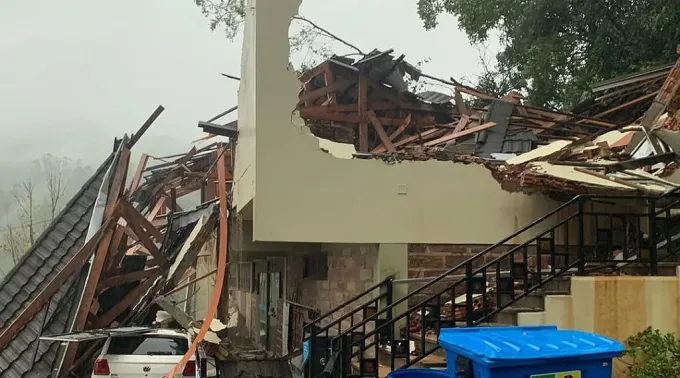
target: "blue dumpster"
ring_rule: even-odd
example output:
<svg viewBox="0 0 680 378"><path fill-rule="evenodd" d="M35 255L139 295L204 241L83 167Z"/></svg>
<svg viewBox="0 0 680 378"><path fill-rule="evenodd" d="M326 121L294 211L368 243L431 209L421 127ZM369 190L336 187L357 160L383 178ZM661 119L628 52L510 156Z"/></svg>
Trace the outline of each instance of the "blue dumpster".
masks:
<svg viewBox="0 0 680 378"><path fill-rule="evenodd" d="M392 372L387 375L387 378L451 378L447 371L428 369L400 369Z"/></svg>
<svg viewBox="0 0 680 378"><path fill-rule="evenodd" d="M439 346L446 350L447 368L450 377L483 378L612 378L612 359L622 355L624 348L622 344L614 340L586 332L570 330L558 330L556 326L528 326L524 327L486 327L442 329L438 339Z"/></svg>

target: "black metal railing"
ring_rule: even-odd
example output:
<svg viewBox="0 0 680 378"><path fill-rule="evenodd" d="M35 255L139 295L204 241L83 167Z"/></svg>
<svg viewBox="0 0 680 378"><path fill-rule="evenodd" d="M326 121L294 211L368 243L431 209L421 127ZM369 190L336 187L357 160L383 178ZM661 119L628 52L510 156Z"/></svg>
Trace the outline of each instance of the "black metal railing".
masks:
<svg viewBox="0 0 680 378"><path fill-rule="evenodd" d="M393 276L390 276L342 303L315 319L311 323L304 326L303 330L304 334L303 343L308 343L309 353L309 358L306 369L308 376L314 377L328 370L332 371L333 364L328 365L328 361L336 361L332 356L332 351L330 347L330 340L343 333L343 323L348 324L346 328L351 328L358 322L371 316L392 303L393 292L392 288ZM386 321L392 315L390 310L386 314Z"/></svg>
<svg viewBox="0 0 680 378"><path fill-rule="evenodd" d="M390 299L381 310L375 305L370 313L363 313L361 321L342 330L341 324L348 314L333 322L333 326L338 325L337 335L328 334L329 325L319 330L316 335L325 331L324 369L310 369L308 377L314 377L322 373L335 376L379 377L381 353L389 355L387 371L409 367L419 362L439 348L436 343L427 342L429 337L438 335L441 328L461 326L476 326L494 319L500 312L559 277L568 274L584 275L597 271L614 271L633 266L642 266L646 274L657 275L660 262L678 255L680 248L680 223L674 222L674 210L680 211L680 189L658 197L610 196L578 196L530 224L428 282L398 300L391 300L391 281L389 287ZM409 306L413 299L424 295L426 299ZM621 211L620 205L626 202L632 211ZM505 244L518 238L524 241L512 246ZM410 345L417 340L416 353L412 353ZM608 206L617 208L599 211L594 208ZM372 300L355 308L367 309Z"/></svg>

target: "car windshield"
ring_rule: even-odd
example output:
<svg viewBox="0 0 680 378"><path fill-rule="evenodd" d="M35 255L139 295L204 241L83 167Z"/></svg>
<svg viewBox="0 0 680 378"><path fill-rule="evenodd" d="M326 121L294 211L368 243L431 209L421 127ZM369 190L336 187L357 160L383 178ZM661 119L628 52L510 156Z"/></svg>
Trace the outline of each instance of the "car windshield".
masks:
<svg viewBox="0 0 680 378"><path fill-rule="evenodd" d="M107 353L111 355L184 355L187 351L189 346L188 339L181 337L176 337L161 335L143 335L141 336L132 336L116 337L112 338Z"/></svg>

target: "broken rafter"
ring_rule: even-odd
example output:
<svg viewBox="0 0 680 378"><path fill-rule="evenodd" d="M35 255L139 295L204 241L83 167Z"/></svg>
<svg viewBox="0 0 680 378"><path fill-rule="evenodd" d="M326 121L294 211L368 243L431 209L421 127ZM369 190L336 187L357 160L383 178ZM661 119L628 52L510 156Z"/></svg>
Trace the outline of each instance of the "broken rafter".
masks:
<svg viewBox="0 0 680 378"><path fill-rule="evenodd" d="M324 73L324 77L325 85L328 86L332 86L335 82L335 78L334 73L331 66L330 67L330 63L326 62L325 65L326 65L326 69ZM337 101L337 96L336 92L332 92L328 94L328 99L330 104L336 103Z"/></svg>
<svg viewBox="0 0 680 378"><path fill-rule="evenodd" d="M102 239L99 243L90 267L90 271L80 299L80 307L78 308L72 324L71 331L79 331L84 329L102 274L105 270L106 262L114 234L114 229L108 228L104 233ZM104 219L113 219L117 224L118 216L118 210L123 211L120 202L124 192L129 164L130 154L130 149L124 146L118 155L117 164L111 182L111 186L108 194L107 203L104 213ZM66 351L60 371L65 372L69 371L75 359L75 354L77 350L77 345L69 344ZM145 124L150 125L156 117L152 116ZM162 110L161 106L157 111L159 115ZM127 146L134 145L134 143L128 143ZM144 132L149 127L143 128Z"/></svg>
<svg viewBox="0 0 680 378"><path fill-rule="evenodd" d="M454 93L454 97L456 106L460 115L462 116L466 115L470 117L471 113L469 109L465 103L459 90L455 88Z"/></svg>
<svg viewBox="0 0 680 378"><path fill-rule="evenodd" d="M397 151L396 150L392 143L390 138L387 134L382 125L373 111L367 111L368 117L382 142L382 143L389 152Z"/></svg>
<svg viewBox="0 0 680 378"><path fill-rule="evenodd" d="M142 125L138 131L134 134L132 136L126 147L130 149L138 142L141 137L150 127L165 109L161 104L156 109Z"/></svg>
<svg viewBox="0 0 680 378"><path fill-rule="evenodd" d="M130 196L136 191L140 184L142 179L143 173L146 168L150 156L146 154L142 154L139 162L134 176L129 188L129 194Z"/></svg>
<svg viewBox="0 0 680 378"><path fill-rule="evenodd" d="M153 257L162 264L165 260L162 253L152 240L149 234L153 234L149 230L145 231L139 222L139 218L146 220L140 213L138 218L134 213L138 214L136 209L126 201L122 201L123 211L123 215L126 219L129 226L137 237L137 238ZM149 226L150 229L160 232L153 226Z"/></svg>
<svg viewBox="0 0 680 378"><path fill-rule="evenodd" d="M452 141L458 138L462 137L481 131L494 127L497 124L493 122L490 122L474 127L469 128L465 130L458 132L454 132L450 134L434 140L425 143L425 146L434 146L438 144L447 142Z"/></svg>
<svg viewBox="0 0 680 378"><path fill-rule="evenodd" d="M138 211L128 202L123 200L122 205L125 210L125 215L129 225L130 224L135 223L144 229L149 234L155 238L157 242L162 242L164 238L164 234L151 224L151 222L146 218Z"/></svg>
<svg viewBox="0 0 680 378"><path fill-rule="evenodd" d="M304 118L318 120L334 121L339 122L354 124L358 124L363 123L357 113L353 114L347 114L330 112L318 113L313 113L313 115L305 111L304 108L300 110L300 115ZM398 118L378 117L382 125L398 126L403 123L403 119ZM368 124L366 121L366 128L368 128Z"/></svg>
<svg viewBox="0 0 680 378"><path fill-rule="evenodd" d="M306 91L299 97L299 101L298 105L301 105L305 103L312 102L316 100L321 97L333 92L339 92L343 91L353 85L356 81L356 79L351 79L348 78L335 81L333 85L327 86L314 90L310 91Z"/></svg>
<svg viewBox="0 0 680 378"><path fill-rule="evenodd" d="M108 277L100 281L99 287L98 289L100 292L108 288L118 286L135 281L139 281L152 276L155 274L159 273L160 267L156 266L148 269L125 274L116 276Z"/></svg>

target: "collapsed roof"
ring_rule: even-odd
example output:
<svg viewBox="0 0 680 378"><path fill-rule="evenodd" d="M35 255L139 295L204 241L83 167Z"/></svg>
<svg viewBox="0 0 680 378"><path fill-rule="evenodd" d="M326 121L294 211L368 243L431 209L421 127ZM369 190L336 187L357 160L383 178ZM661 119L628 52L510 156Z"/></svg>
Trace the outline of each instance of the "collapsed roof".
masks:
<svg viewBox="0 0 680 378"><path fill-rule="evenodd" d="M302 85L296 110L316 137L354 145L357 158L376 158L391 162L404 160L421 161L433 159L486 165L505 189L529 192L545 191L575 194L610 190L651 194L660 193L678 186L661 178L676 169L674 145L680 145L680 139L672 142L653 130L680 130L680 114L675 118L680 101L675 99L678 70L677 64L658 68L596 84L585 100L568 113L528 106L516 90L501 98L496 98L452 80L443 80L423 73L405 61L403 55L395 58L391 51L375 51L357 61L335 56L299 76ZM433 91L414 93L408 90L408 83L423 77L449 86L450 95ZM668 95L662 112L652 117L653 125L646 125L643 119L658 108L659 98L664 92Z"/></svg>
<svg viewBox="0 0 680 378"><path fill-rule="evenodd" d="M148 167L151 157L143 154L132 178L128 183L127 177L131 149L163 109L159 107L135 135L116 141L115 150L73 198L0 284L0 324L0 377L49 377L77 372L85 366L84 362L96 353L98 344L62 346L55 338L40 338L45 335L68 334L77 342L77 331L145 323L154 298L162 295L188 274L201 248L221 223L226 223L226 214L216 211L215 199L220 190L216 184L222 164L225 182L232 180L231 147L215 143L199 149L193 147L188 153L159 158L163 163ZM197 191L201 192L202 205L185 213L176 200Z"/></svg>

